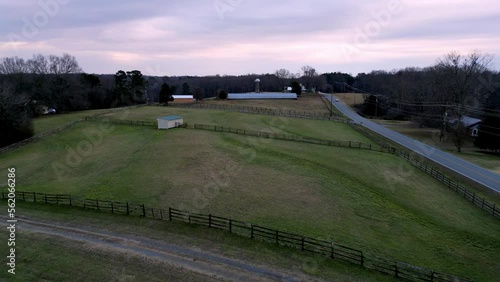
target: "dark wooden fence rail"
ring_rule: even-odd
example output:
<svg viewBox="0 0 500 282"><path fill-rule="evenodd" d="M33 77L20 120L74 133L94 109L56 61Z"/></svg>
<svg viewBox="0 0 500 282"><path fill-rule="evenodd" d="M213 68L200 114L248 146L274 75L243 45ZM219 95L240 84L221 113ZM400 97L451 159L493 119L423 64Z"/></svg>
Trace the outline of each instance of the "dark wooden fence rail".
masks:
<svg viewBox="0 0 500 282"><path fill-rule="evenodd" d="M210 125L198 124L194 124L194 129L205 130L243 135L265 138L298 142L308 143L327 146L339 147L356 148L376 151L383 152L387 152L387 149L378 146L374 146L370 144L357 141L346 141L330 140L326 140L311 138L295 135L290 135L286 134L265 132L241 129L239 129L228 127Z"/></svg>
<svg viewBox="0 0 500 282"><path fill-rule="evenodd" d="M351 122L349 124L355 129L376 143L383 148L385 148L387 152L394 154L404 159L442 183L462 196L467 200L496 218L500 218L500 208L494 203L490 203L483 197L477 196L475 192L469 190L462 185L440 172L435 168L417 160L408 153L393 146L360 128Z"/></svg>
<svg viewBox="0 0 500 282"><path fill-rule="evenodd" d="M143 204L136 204L94 199L83 199L66 195L15 191L16 201L22 201L71 206L111 213L136 216L161 220L189 223L222 230L248 238L289 247L357 265L410 281L437 281L450 282L469 281L456 276L437 272L429 269L401 262L379 257L375 255L342 245L301 235L231 219L212 215L193 213L172 208L164 209L147 207ZM2 191L2 199L8 199L8 192Z"/></svg>
<svg viewBox="0 0 500 282"><path fill-rule="evenodd" d="M85 117L85 121L100 122L110 123L113 124L129 125L142 126L153 127L157 127L157 122L155 121L145 121L135 120L115 119L102 118L94 117Z"/></svg>
<svg viewBox="0 0 500 282"><path fill-rule="evenodd" d="M342 123L347 123L347 119L340 117L337 113L332 116L328 113L313 112L293 110L287 109L281 109L260 107L244 106L238 105L216 104L185 103L183 104L169 104L169 107L182 108L212 110L226 111L253 114L266 115L287 117L296 118L306 119L323 120L328 120L337 122Z"/></svg>

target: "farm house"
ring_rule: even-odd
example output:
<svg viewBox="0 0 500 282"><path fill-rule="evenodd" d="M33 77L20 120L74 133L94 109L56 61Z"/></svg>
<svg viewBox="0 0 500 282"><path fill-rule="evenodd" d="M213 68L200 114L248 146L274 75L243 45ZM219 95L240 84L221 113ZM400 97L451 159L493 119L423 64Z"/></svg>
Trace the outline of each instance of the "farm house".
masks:
<svg viewBox="0 0 500 282"><path fill-rule="evenodd" d="M158 124L158 129L168 129L178 127L182 125L183 125L183 118L178 116L169 116L167 117L158 118L157 120Z"/></svg>

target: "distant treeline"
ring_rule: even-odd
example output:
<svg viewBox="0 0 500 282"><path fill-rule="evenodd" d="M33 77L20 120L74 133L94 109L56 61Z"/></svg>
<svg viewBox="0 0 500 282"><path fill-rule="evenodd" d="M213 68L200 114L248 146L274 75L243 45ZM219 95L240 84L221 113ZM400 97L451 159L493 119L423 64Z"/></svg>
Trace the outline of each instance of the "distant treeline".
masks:
<svg viewBox="0 0 500 282"><path fill-rule="evenodd" d="M39 54L29 59L14 57L0 59L0 147L33 135L32 116L47 113L49 109L58 113L69 111L110 108L147 103L157 103L161 101L160 93L171 95L181 94L192 95L198 100L218 96L221 91L228 93L251 92L255 90L255 79L260 78L260 90L264 92L283 92L288 87L299 83L308 91L320 91L328 93L355 92L366 93L366 99L361 109L366 115L397 119L413 119L426 126L439 126L446 116L460 117L465 115L485 119L488 124L500 122L500 74L489 67L491 56L475 52L466 56L451 53L440 60L436 65L426 68L411 68L389 71L374 71L370 73L361 73L354 77L349 74L337 72L320 74L311 66L303 66L300 73L293 73L285 69L278 69L273 73L240 75L242 76L219 75L199 77L195 76L147 76L142 74L140 70L120 71L115 74L98 75L84 73L75 57L68 54L46 56ZM491 136L500 135L496 130L500 126L493 126Z"/></svg>

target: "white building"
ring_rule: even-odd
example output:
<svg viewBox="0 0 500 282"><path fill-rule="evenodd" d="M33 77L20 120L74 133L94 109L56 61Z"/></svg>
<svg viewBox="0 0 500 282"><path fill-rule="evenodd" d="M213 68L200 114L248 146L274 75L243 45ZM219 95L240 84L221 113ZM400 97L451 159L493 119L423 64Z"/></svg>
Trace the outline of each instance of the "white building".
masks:
<svg viewBox="0 0 500 282"><path fill-rule="evenodd" d="M184 124L183 119L184 118L177 116L169 116L167 117L158 118L157 120L158 124L158 129L168 129L178 127Z"/></svg>

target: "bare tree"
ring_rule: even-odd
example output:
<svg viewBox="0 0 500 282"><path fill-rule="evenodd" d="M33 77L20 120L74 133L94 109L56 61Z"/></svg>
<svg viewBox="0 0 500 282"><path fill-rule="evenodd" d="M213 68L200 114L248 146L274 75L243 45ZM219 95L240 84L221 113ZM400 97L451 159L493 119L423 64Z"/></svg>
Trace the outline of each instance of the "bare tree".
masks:
<svg viewBox="0 0 500 282"><path fill-rule="evenodd" d="M280 81L280 86L281 86L283 90L285 86L286 87L288 78L289 79L292 78L292 75L290 71L285 69L280 69L276 71L275 74L278 78Z"/></svg>
<svg viewBox="0 0 500 282"><path fill-rule="evenodd" d="M49 58L49 67L50 73L60 75L72 74L77 73L81 73L82 71L75 57L66 53L61 57L59 57L54 55L50 55Z"/></svg>
<svg viewBox="0 0 500 282"><path fill-rule="evenodd" d="M437 64L434 68L437 74L437 84L442 102L453 104L454 111L460 118L467 102L483 93L478 93L480 78L485 72L489 71L489 66L492 60L492 56L487 54L483 55L479 51L475 51L465 56L456 52L452 52L448 54L443 58L439 60Z"/></svg>
<svg viewBox="0 0 500 282"><path fill-rule="evenodd" d="M474 99L478 99L481 95L480 79L483 74L489 71L489 66L492 60L492 56L487 54L482 54L478 50L464 56L456 52L452 52L440 59L434 69L436 73L436 82L439 96L441 101L446 105L451 105L444 107L443 119L445 119L449 108L457 119L457 126L453 127L452 134L456 148L460 152L461 148L466 137L463 126L460 126L467 103Z"/></svg>
<svg viewBox="0 0 500 282"><path fill-rule="evenodd" d="M26 73L27 71L27 65L24 59L20 58L16 56L17 57L7 57L0 60L0 74L19 74Z"/></svg>
<svg viewBox="0 0 500 282"><path fill-rule="evenodd" d="M47 58L41 54L36 54L38 55L33 55L33 58L27 61L27 69L30 73L37 74L48 74L49 72L49 64Z"/></svg>
<svg viewBox="0 0 500 282"><path fill-rule="evenodd" d="M458 152L461 152L461 148L462 148L465 142L465 140L467 136L467 129L462 120L457 120L456 124L453 126L452 131L452 139L454 144L457 149Z"/></svg>
<svg viewBox="0 0 500 282"><path fill-rule="evenodd" d="M308 65L304 66L301 69L304 77L313 77L318 75L315 69L315 68L312 67Z"/></svg>
<svg viewBox="0 0 500 282"><path fill-rule="evenodd" d="M317 87L318 81L318 74L316 71L316 69L308 65L301 67L303 78L303 80L306 88L309 89L313 87Z"/></svg>

